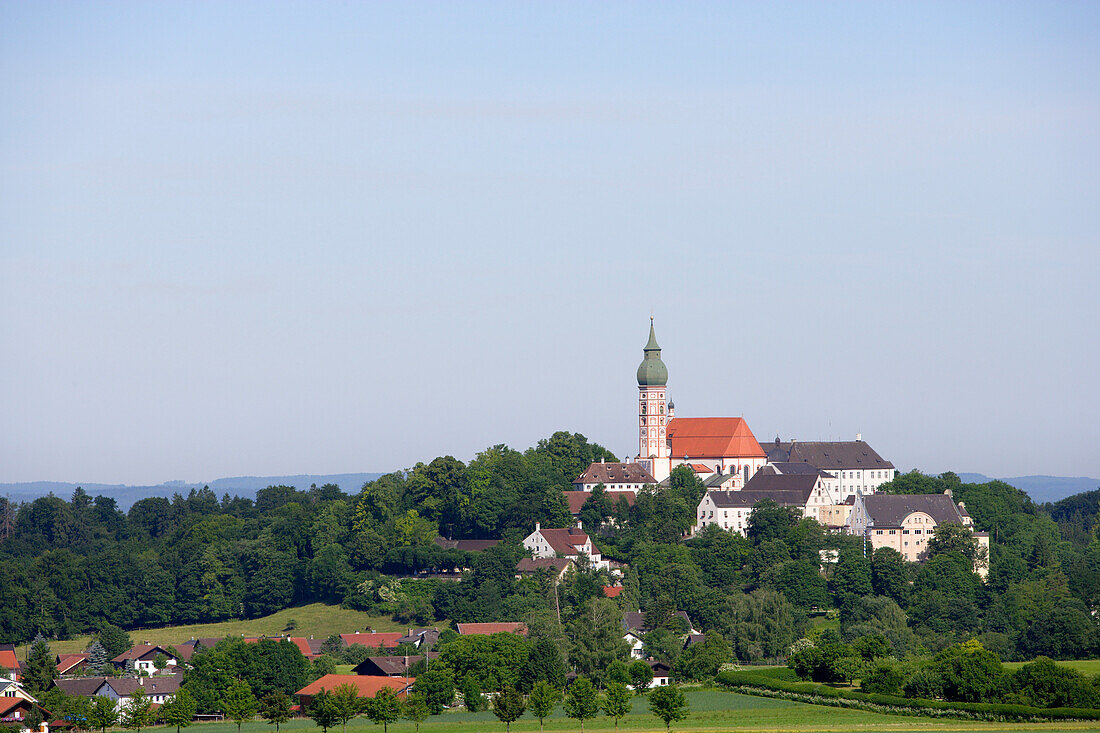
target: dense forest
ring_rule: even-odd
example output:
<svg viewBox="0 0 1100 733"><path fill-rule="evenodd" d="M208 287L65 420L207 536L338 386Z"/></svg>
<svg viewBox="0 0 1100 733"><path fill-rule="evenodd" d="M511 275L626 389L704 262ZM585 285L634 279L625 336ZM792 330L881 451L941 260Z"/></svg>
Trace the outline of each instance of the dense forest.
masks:
<svg viewBox="0 0 1100 733"><path fill-rule="evenodd" d="M868 554L858 538L827 533L817 523L765 502L755 509L747 538L710 527L687 540L704 487L688 469L674 471L669 489L641 491L634 506L613 506L604 493L594 492L581 514L605 557L628 564L623 593L614 602L603 598L604 573L578 571L557 589L547 575L515 579L514 564L524 554L519 542L535 525L566 526L571 519L562 492L591 461L616 457L579 435L559 432L522 453L502 445L487 449L467 464L447 456L377 479L350 496L331 484L302 491L276 485L258 492L255 501L200 490L171 498L144 498L123 515L111 500L77 491L67 500L51 496L11 507L14 531L0 543L0 642L25 642L39 634L56 639L96 631L108 623L127 628L257 617L294 604L324 600L414 623L523 620L560 640L572 669L597 675L622 651L612 640L622 611L642 609L653 629L645 638L648 653L686 669L706 650L682 652L678 611L686 611L695 627L722 640L719 652L747 662L782 658L821 619L838 619L840 643L881 636L894 657L933 654L972 637L1004 659L1085 657L1100 652L1100 631L1093 613L1100 603L1100 544L1096 536L1099 491L1038 507L1022 492L1004 483L966 484L953 475L902 474L882 489L899 493L952 491L991 540L988 583L973 573L975 547L962 532L938 532L927 562L912 565L887 548ZM437 546L435 536L504 539L489 551L469 555ZM434 581L425 572L468 567L462 583Z"/></svg>

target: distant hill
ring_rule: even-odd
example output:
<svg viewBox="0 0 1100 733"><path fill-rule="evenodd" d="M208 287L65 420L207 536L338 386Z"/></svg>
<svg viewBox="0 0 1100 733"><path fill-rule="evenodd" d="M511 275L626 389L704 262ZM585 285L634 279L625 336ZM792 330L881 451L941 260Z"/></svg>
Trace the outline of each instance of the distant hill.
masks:
<svg viewBox="0 0 1100 733"><path fill-rule="evenodd" d="M185 494L193 489L200 489L207 485L219 498L225 493L254 499L257 490L274 485L292 486L300 490L306 490L312 485L336 484L346 493L357 493L364 483L380 477L382 473L346 473L348 474L256 477L252 476L221 478L204 483L191 483L180 481L169 481L158 485L140 486L113 484L53 482L0 483L0 495L19 502L30 501L51 493L67 500L79 485L91 496L101 495L114 498L123 511L127 511L131 505L142 498L155 497L170 497L176 493Z"/></svg>
<svg viewBox="0 0 1100 733"><path fill-rule="evenodd" d="M1003 478L998 479L1025 492L1037 503L1054 502L1072 495L1100 488L1100 479L1085 477L1063 477L1034 475L1030 476ZM958 473L960 480L966 483L985 483L995 479L978 473Z"/></svg>

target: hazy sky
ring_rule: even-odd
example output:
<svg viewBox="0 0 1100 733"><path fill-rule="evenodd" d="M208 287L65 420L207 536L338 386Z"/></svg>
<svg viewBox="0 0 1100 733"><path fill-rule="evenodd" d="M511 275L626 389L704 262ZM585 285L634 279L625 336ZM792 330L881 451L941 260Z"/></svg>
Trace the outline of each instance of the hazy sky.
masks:
<svg viewBox="0 0 1100 733"><path fill-rule="evenodd" d="M0 481L54 480L140 483L225 476L392 470L447 453L465 460L497 442L523 448L558 429L579 431L623 456L635 453L635 374L652 312L680 416L743 415L759 439L865 439L902 469L1100 476L1100 3L505 3L0 3Z"/></svg>

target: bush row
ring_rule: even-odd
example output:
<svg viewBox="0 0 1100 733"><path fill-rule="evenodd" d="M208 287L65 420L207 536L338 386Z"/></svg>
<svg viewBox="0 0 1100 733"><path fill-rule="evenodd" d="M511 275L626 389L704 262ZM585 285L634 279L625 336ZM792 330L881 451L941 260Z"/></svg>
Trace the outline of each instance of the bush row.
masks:
<svg viewBox="0 0 1100 733"><path fill-rule="evenodd" d="M967 703L905 698L896 696L839 689L818 683L781 680L749 672L723 671L716 676L717 683L750 694L757 694L837 707L847 707L890 714L914 715L1000 721L1081 720L1100 720L1100 710L1079 708L1038 708L1029 706L991 703Z"/></svg>

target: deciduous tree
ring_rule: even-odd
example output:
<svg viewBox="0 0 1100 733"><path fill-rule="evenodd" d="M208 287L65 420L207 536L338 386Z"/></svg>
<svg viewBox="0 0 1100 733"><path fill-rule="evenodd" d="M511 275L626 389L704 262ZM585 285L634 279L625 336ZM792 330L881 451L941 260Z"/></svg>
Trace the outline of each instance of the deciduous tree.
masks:
<svg viewBox="0 0 1100 733"><path fill-rule="evenodd" d="M526 702L522 693L511 685L506 685L501 691L492 697L492 711L498 719L506 724L506 731L510 731L510 724L521 716L526 708Z"/></svg>
<svg viewBox="0 0 1100 733"><path fill-rule="evenodd" d="M666 731L671 730L671 722L683 720L688 714L688 705L684 693L675 684L656 688L649 695L650 708L652 713L666 723Z"/></svg>
<svg viewBox="0 0 1100 733"><path fill-rule="evenodd" d="M587 677L580 676L566 689L564 708L567 716L579 721L581 733L583 733L585 720L593 718L599 713L599 697L596 689Z"/></svg>

